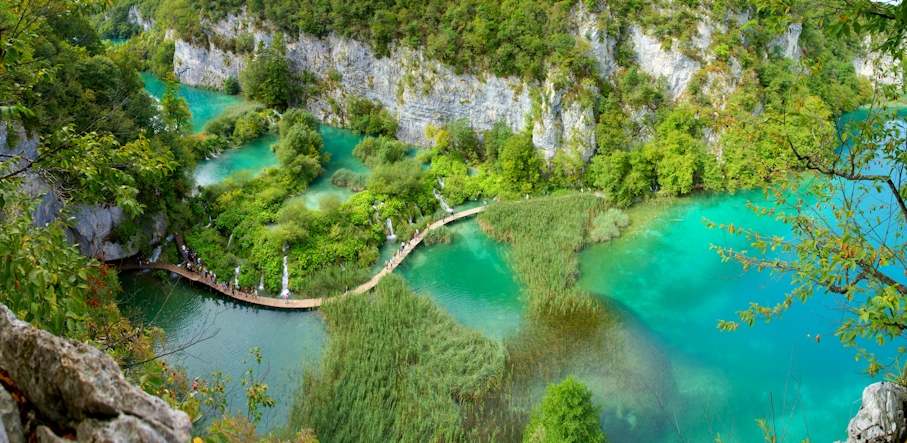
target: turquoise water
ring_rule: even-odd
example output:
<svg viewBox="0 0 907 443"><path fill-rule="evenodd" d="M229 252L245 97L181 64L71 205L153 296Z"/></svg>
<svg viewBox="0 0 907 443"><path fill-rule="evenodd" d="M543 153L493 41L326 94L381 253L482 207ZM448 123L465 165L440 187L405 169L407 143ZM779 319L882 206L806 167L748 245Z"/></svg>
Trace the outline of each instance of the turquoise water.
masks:
<svg viewBox="0 0 907 443"><path fill-rule="evenodd" d="M292 198L304 201L307 207L315 210L319 209L321 200L325 198L335 198L344 203L355 193L348 188L331 184L331 178L336 171L341 168L346 168L358 173L369 173L368 167L351 154L353 149L364 137L348 130L322 125L320 131L324 140L324 151L331 154L331 159L325 166L325 172L313 181L304 193Z"/></svg>
<svg viewBox="0 0 907 443"><path fill-rule="evenodd" d="M496 338L502 338L518 329L521 323L519 294L521 289L514 279L512 271L505 259L505 246L483 235L477 223L472 219L449 225L453 238L451 243L420 247L414 250L397 269L417 293L429 293L435 301L459 322Z"/></svg>
<svg viewBox="0 0 907 443"><path fill-rule="evenodd" d="M704 227L703 218L780 233L783 227L752 215L744 204L762 195L754 192L736 195L697 195L660 207L642 207L630 212L659 214L656 219L634 233L606 244L591 246L579 254L581 288L591 292L623 319L608 340L619 344L617 354L611 346L572 357L568 371L588 384L604 407L600 419L611 442L678 442L677 432L670 424L675 421L685 441L713 441L717 433L747 441L762 440L754 419L770 417L773 402L779 429L786 429L788 441L799 441L808 435L814 441L844 440L847 423L859 408L862 389L873 380L860 374L864 364L854 362L853 349L845 349L832 334L842 314L830 308L833 300L820 296L803 307L797 303L782 319L733 332L718 332L717 319L736 320L735 312L748 306L748 302L775 303L791 288L787 280L765 274L743 273L739 265L722 262L709 244L729 245L738 240ZM454 225L455 243L416 250L399 269L415 290L427 292L458 321L500 339L521 326L522 305L506 259L506 247L486 238L474 221ZM539 399L541 386L532 395Z"/></svg>
<svg viewBox="0 0 907 443"><path fill-rule="evenodd" d="M270 131L265 133L260 137L246 144L239 148L226 151L220 157L200 161L195 169L194 174L198 186L206 186L217 183L225 179L231 174L242 171L249 171L256 175L265 169L279 166L276 156L271 150L271 146L278 141L278 136Z"/></svg>
<svg viewBox="0 0 907 443"><path fill-rule="evenodd" d="M320 313L270 310L231 302L175 278L162 282L146 273L120 273L127 306L142 308L146 320L164 329L170 347L214 335L182 352L167 357L168 362L177 363L186 369L190 379L200 376L207 380L214 371L221 371L232 378L234 391L228 398L231 409L245 412L245 388L239 385L243 372L253 365L242 364L251 349L258 346L264 359L257 372L269 386L268 394L278 401L278 407L266 411L258 430L266 430L285 423L302 367L318 363L326 336L324 320Z"/></svg>
<svg viewBox="0 0 907 443"><path fill-rule="evenodd" d="M191 121L194 133L201 133L205 123L221 114L228 106L242 102L242 97L226 95L220 92L201 89L180 84L180 96L185 98L192 116ZM159 100L163 97L166 85L150 73L141 73L142 78L148 91Z"/></svg>

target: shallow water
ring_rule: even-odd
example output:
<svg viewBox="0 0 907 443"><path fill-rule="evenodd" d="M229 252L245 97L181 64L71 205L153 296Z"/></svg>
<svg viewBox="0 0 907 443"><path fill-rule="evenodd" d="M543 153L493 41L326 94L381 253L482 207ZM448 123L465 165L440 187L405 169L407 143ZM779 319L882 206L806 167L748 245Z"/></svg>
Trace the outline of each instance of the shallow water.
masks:
<svg viewBox="0 0 907 443"><path fill-rule="evenodd" d="M278 407L266 411L258 430L265 430L285 424L302 367L318 363L326 336L325 325L322 315L317 312L283 311L265 309L228 301L207 291L187 284L182 279L169 279L163 282L146 273L121 273L120 278L125 292L126 306L142 308L145 319L164 329L169 344L176 345L212 335L214 336L168 358L167 362L175 362L185 368L190 379L200 376L204 379L217 370L234 379L235 392L229 398L229 405L235 411L245 412L245 388L238 385L243 372L254 365L243 363L252 348L259 347L264 360L261 367L255 367L256 373L264 376L263 381L269 385L268 394L278 401Z"/></svg>
<svg viewBox="0 0 907 443"><path fill-rule="evenodd" d="M222 181L234 173L248 171L257 175L267 168L280 166L276 156L271 150L271 146L278 141L278 136L270 132L266 132L260 137L238 148L225 151L218 157L200 161L195 169L194 174L198 186L208 186Z"/></svg>
<svg viewBox="0 0 907 443"><path fill-rule="evenodd" d="M504 257L506 246L483 235L476 221L470 219L449 225L453 238L451 243L417 247L397 269L416 292L429 294L436 302L459 322L499 339L517 330L521 323L520 286L515 282L512 271Z"/></svg>
<svg viewBox="0 0 907 443"><path fill-rule="evenodd" d="M331 154L331 159L325 166L325 171L310 184L308 189L302 194L292 198L304 201L307 208L315 210L319 209L321 200L325 198L335 198L345 203L355 193L348 188L334 185L330 181L334 173L341 168L346 168L358 173L369 173L369 168L352 154L353 149L364 137L348 130L322 125L320 131L324 141L324 151Z"/></svg>

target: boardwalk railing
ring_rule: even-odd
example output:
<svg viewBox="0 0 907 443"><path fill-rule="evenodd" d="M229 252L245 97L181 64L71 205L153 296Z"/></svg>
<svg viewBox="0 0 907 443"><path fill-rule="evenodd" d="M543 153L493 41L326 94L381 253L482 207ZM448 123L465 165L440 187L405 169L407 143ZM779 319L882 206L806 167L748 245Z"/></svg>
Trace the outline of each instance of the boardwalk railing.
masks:
<svg viewBox="0 0 907 443"><path fill-rule="evenodd" d="M177 274L193 282L203 285L216 292L230 298L251 304L279 309L315 309L331 299L315 298L316 299L284 300L275 298L246 295L239 291L227 289L213 282L199 274L179 266L163 263L146 263L141 265L135 264L123 264L118 266L118 270L130 270L159 269ZM483 211L485 207L481 206L476 208L461 212L433 223L426 230L409 242L396 256L392 264L384 268L367 282L349 291L356 294L365 292L375 287L380 279L394 270L424 238L428 231L478 213ZM182 251L183 242L182 235L177 234L177 247ZM342 298L341 294L337 299Z"/></svg>

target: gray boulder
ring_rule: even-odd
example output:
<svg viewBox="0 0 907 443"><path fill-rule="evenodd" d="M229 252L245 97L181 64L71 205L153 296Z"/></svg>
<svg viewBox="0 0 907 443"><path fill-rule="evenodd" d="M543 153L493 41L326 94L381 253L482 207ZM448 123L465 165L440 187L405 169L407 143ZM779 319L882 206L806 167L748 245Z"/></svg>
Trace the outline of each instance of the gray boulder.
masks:
<svg viewBox="0 0 907 443"><path fill-rule="evenodd" d="M77 429L78 441L107 442L186 442L190 439L191 424L186 413L172 409L160 399L148 394L126 381L115 361L95 348L75 341L59 338L19 320L5 306L0 306L0 367L6 370L15 385L43 416L57 424Z"/></svg>
<svg viewBox="0 0 907 443"><path fill-rule="evenodd" d="M848 436L847 443L902 443L907 442L907 422L905 422L905 408L907 408L907 388L890 382L878 382L865 388L862 395L862 405L860 411L850 422L847 429Z"/></svg>

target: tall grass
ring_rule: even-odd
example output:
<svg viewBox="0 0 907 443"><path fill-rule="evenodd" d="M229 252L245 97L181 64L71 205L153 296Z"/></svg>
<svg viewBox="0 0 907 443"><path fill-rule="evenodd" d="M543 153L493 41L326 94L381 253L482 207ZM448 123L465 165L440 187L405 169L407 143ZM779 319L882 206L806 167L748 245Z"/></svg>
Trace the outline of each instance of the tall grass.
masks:
<svg viewBox="0 0 907 443"><path fill-rule="evenodd" d="M445 225L443 225L428 231L425 234L423 241L424 244L429 246L431 245L444 243L445 244L451 243L452 239L452 235L449 228Z"/></svg>
<svg viewBox="0 0 907 443"><path fill-rule="evenodd" d="M334 172L331 178L331 183L338 186L348 187L353 191L357 192L365 190L368 179L368 174L360 174L346 168L341 168Z"/></svg>
<svg viewBox="0 0 907 443"><path fill-rule="evenodd" d="M512 244L511 260L518 276L528 289L527 296L530 315L555 316L568 316L581 312L593 312L600 309L591 297L575 287L578 271L576 253L589 242L594 219L609 208L605 199L589 194L573 194L525 201L502 202L492 205L478 217L479 224L488 234L497 239Z"/></svg>
<svg viewBox="0 0 907 443"><path fill-rule="evenodd" d="M290 429L313 428L321 441L334 442L439 442L475 441L478 435L492 435L494 430L476 425L476 417L492 414L481 405L485 400L496 398L505 378L506 354L502 345L457 323L425 297L415 295L400 276L390 275L382 279L374 292L350 296L324 306L330 340L323 357L320 373L304 375L300 395L290 414Z"/></svg>
<svg viewBox="0 0 907 443"><path fill-rule="evenodd" d="M369 268L349 265L345 268L331 264L304 273L291 279L290 285L293 289L294 298L322 298L331 297L345 292L347 287L354 288L368 281L371 276Z"/></svg>

